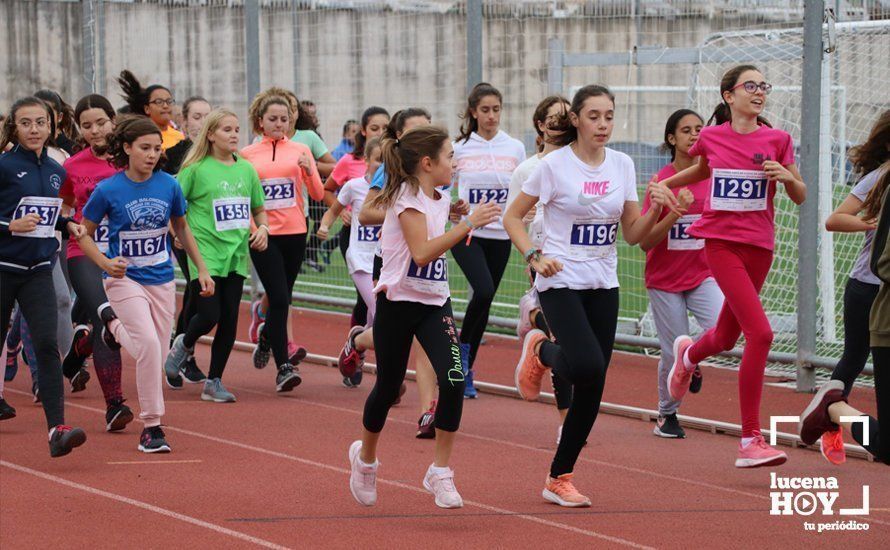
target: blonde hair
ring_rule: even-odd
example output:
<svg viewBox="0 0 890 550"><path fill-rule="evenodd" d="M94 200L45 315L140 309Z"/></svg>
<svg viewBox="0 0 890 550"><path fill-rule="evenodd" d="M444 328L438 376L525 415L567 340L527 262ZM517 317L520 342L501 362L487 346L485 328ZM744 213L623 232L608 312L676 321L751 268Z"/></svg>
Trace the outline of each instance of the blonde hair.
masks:
<svg viewBox="0 0 890 550"><path fill-rule="evenodd" d="M220 108L211 112L205 119L199 134L187 153L181 165L180 171L184 170L188 166L199 162L212 153L212 145L208 138L212 134L218 129L224 119L231 116L237 120L237 116L231 110Z"/></svg>
<svg viewBox="0 0 890 550"><path fill-rule="evenodd" d="M295 126L299 110L299 102L297 97L294 92L280 87L271 87L257 94L251 103L248 111L249 117L254 133L261 134L260 122L268 107L274 104L284 105L288 110L289 118L289 123L288 138L292 137L295 132Z"/></svg>

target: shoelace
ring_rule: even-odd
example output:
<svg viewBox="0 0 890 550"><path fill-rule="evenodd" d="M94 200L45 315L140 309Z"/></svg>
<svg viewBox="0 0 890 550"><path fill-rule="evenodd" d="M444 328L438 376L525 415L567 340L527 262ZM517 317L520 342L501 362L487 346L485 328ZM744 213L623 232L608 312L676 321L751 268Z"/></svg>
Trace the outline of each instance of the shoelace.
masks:
<svg viewBox="0 0 890 550"><path fill-rule="evenodd" d="M453 474L442 474L434 476L433 480L435 484L438 484L440 489L445 491L452 492L456 492L456 488L454 484Z"/></svg>
<svg viewBox="0 0 890 550"><path fill-rule="evenodd" d="M560 494L560 493L573 496L580 494L570 481L567 479L557 478L553 480L553 492Z"/></svg>

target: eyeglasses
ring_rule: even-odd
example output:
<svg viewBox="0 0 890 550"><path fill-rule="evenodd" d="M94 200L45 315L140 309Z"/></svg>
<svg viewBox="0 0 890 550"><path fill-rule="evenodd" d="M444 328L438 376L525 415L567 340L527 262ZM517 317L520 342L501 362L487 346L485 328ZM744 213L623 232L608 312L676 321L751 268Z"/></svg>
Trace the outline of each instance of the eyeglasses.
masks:
<svg viewBox="0 0 890 550"><path fill-rule="evenodd" d="M172 98L168 99L157 99L147 102L154 105L158 107L165 106L163 105L171 106L176 103L175 99Z"/></svg>
<svg viewBox="0 0 890 550"><path fill-rule="evenodd" d="M765 82L757 83L753 81L746 81L736 85L729 91L732 91L741 87L744 87L745 91L749 93L754 94L759 89L766 95L770 94L772 89L772 85Z"/></svg>
<svg viewBox="0 0 890 550"><path fill-rule="evenodd" d="M46 119L42 118L35 121L28 119L24 119L16 122L17 126L25 130L29 130L35 126L40 129L42 129L48 126L50 122Z"/></svg>

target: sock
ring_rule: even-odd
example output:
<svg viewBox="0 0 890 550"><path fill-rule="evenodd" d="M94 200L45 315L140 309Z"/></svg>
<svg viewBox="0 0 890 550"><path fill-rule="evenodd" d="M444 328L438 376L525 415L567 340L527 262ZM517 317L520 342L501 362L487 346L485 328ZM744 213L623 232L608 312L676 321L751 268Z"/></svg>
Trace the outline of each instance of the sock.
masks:
<svg viewBox="0 0 890 550"><path fill-rule="evenodd" d="M686 370L694 370L696 364L691 361L689 355L691 347L687 348L683 356L683 362Z"/></svg>
<svg viewBox="0 0 890 550"><path fill-rule="evenodd" d="M375 459L374 463L369 464L364 462L359 456L358 459L360 466L362 466L375 469L379 466L379 461Z"/></svg>
<svg viewBox="0 0 890 550"><path fill-rule="evenodd" d="M448 467L438 467L433 464L429 467L430 472L434 474L439 475L447 474L451 472L451 469Z"/></svg>
<svg viewBox="0 0 890 550"><path fill-rule="evenodd" d="M548 326L542 311L539 310L534 317L533 323L535 327L544 332L549 337L547 338L551 337L549 326Z"/></svg>
<svg viewBox="0 0 890 550"><path fill-rule="evenodd" d="M755 437L742 437L741 439L742 447L746 447L752 443L754 441Z"/></svg>

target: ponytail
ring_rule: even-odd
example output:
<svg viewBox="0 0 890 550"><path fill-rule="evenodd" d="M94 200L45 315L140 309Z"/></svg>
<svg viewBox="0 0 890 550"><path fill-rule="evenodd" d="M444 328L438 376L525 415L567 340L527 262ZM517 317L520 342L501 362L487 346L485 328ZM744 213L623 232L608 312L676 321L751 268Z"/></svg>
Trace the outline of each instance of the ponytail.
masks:
<svg viewBox="0 0 890 550"><path fill-rule="evenodd" d="M442 147L449 139L447 132L443 129L432 126L424 126L410 130L397 139L387 136L382 139L382 156L386 169L387 178L382 193L374 199L373 206L379 208L387 208L395 202L401 189L401 184L406 183L411 191L416 194L420 188L420 183L416 174L421 160L425 157L436 159Z"/></svg>
<svg viewBox="0 0 890 550"><path fill-rule="evenodd" d="M467 100L467 105L464 113L461 117L463 121L457 141L467 142L470 138L471 134L478 131L478 120L473 116L473 112L484 97L493 96L497 97L499 103L503 105L503 98L501 92L490 84L485 82L481 82L475 86L470 93Z"/></svg>

